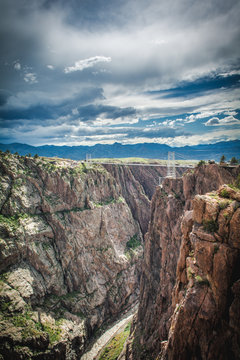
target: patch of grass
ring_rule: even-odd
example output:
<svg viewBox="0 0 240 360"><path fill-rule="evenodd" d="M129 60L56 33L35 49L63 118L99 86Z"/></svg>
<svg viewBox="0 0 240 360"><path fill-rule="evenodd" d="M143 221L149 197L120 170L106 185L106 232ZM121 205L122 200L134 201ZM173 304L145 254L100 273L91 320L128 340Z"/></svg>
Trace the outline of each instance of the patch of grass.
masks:
<svg viewBox="0 0 240 360"><path fill-rule="evenodd" d="M193 257L194 255L194 250L191 250L189 253L189 257Z"/></svg>
<svg viewBox="0 0 240 360"><path fill-rule="evenodd" d="M203 285L209 285L209 281L207 279L203 279L200 275L196 275L195 278L196 283Z"/></svg>
<svg viewBox="0 0 240 360"><path fill-rule="evenodd" d="M97 207L100 207L105 206L111 204L124 202L124 199L120 197L118 199L114 199L114 198L107 199L103 201L96 203L93 204Z"/></svg>
<svg viewBox="0 0 240 360"><path fill-rule="evenodd" d="M188 267L187 270L187 275L190 280L193 276L194 274L194 273L191 268L192 267Z"/></svg>
<svg viewBox="0 0 240 360"><path fill-rule="evenodd" d="M205 230L211 233L216 232L218 229L218 225L217 221L213 220L204 220L203 223L204 230Z"/></svg>
<svg viewBox="0 0 240 360"><path fill-rule="evenodd" d="M109 343L105 348L101 354L99 358L99 360L117 360L122 350L127 338L128 337L130 332L131 322L125 327L124 331L121 332L112 338L112 339Z"/></svg>
<svg viewBox="0 0 240 360"><path fill-rule="evenodd" d="M220 196L226 198L230 198L230 194L229 193L226 189L222 189L220 193Z"/></svg>
<svg viewBox="0 0 240 360"><path fill-rule="evenodd" d="M117 200L116 202L119 203L124 203L125 202L124 198L120 196Z"/></svg>
<svg viewBox="0 0 240 360"><path fill-rule="evenodd" d="M42 243L42 246L43 250L47 251L47 250L51 248L51 244L47 243Z"/></svg>
<svg viewBox="0 0 240 360"><path fill-rule="evenodd" d="M137 234L134 235L134 236L130 238L130 239L126 244L126 249L130 249L134 250L135 249L141 245L141 243L140 239L139 239Z"/></svg>
<svg viewBox="0 0 240 360"><path fill-rule="evenodd" d="M6 282L8 277L9 273L5 272L7 273L4 273L0 274L0 281L5 282Z"/></svg>
<svg viewBox="0 0 240 360"><path fill-rule="evenodd" d="M28 219L28 218L32 217L32 215L25 213L20 213L13 216L8 216L0 215L0 225L1 223L9 227L11 231L15 231L19 228L21 224L20 225L20 220Z"/></svg>
<svg viewBox="0 0 240 360"><path fill-rule="evenodd" d="M25 327L29 325L28 322L31 318L30 314L27 312L25 313L17 314L12 317L12 323L17 327Z"/></svg>
<svg viewBox="0 0 240 360"><path fill-rule="evenodd" d="M219 208L222 210L228 207L229 203L226 199L225 201L220 201L219 204Z"/></svg>
<svg viewBox="0 0 240 360"><path fill-rule="evenodd" d="M7 302L5 302L1 301L0 304L0 311L3 312L7 312L11 304L11 301Z"/></svg>
<svg viewBox="0 0 240 360"><path fill-rule="evenodd" d="M218 200L219 198L219 196L215 193L213 192L207 195L213 198Z"/></svg>
<svg viewBox="0 0 240 360"><path fill-rule="evenodd" d="M133 259L134 255L134 250L138 247L142 245L142 244L136 233L134 236L130 238L130 240L126 243L126 247L124 253L128 260L131 261Z"/></svg>
<svg viewBox="0 0 240 360"><path fill-rule="evenodd" d="M43 326L43 331L48 333L49 334L49 338L50 344L52 344L60 340L62 330L57 326L50 323L44 323Z"/></svg>
<svg viewBox="0 0 240 360"><path fill-rule="evenodd" d="M230 220L231 218L231 214L227 213L224 213L223 215L226 220Z"/></svg>
<svg viewBox="0 0 240 360"><path fill-rule="evenodd" d="M0 223L2 223L6 225L12 230L16 230L19 226L18 216L8 216L0 215Z"/></svg>
<svg viewBox="0 0 240 360"><path fill-rule="evenodd" d="M22 179L20 178L19 178L15 179L15 180L12 186L13 186L14 189L17 189L21 187L22 183Z"/></svg>

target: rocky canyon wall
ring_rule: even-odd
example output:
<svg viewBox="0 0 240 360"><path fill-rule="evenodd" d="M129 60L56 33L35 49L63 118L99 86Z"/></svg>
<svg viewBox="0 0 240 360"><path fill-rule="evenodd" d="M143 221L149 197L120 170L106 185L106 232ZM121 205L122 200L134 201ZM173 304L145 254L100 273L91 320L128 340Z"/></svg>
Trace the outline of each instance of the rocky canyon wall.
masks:
<svg viewBox="0 0 240 360"><path fill-rule="evenodd" d="M140 290L140 305L126 353L126 359L219 359L227 359L226 352L231 350L232 359L238 359L239 349L239 271L236 266L239 262L239 236L240 232L239 217L239 195L230 196L229 188L225 193L226 199L219 197L220 193L216 193L211 196L197 196L193 202L194 196L218 189L224 183L234 183L240 168L224 168L214 164L200 167L194 171L190 171L181 179L166 179L161 187L157 189L152 201L150 225L146 236ZM213 355L216 349L217 356ZM227 351L223 352L224 346Z"/></svg>
<svg viewBox="0 0 240 360"><path fill-rule="evenodd" d="M142 257L142 235L138 221L135 220L118 184L112 175L100 165L88 165L71 161L55 159L22 157L9 154L1 154L0 167L1 184L0 203L0 268L1 274L0 285L1 289L0 298L1 313L0 324L1 343L0 352L4 359L79 359L92 333L101 327L106 320L114 317L137 302L139 291L139 263Z"/></svg>
<svg viewBox="0 0 240 360"><path fill-rule="evenodd" d="M151 200L159 183L159 178L163 179L167 174L167 166L162 166L132 165L114 165L110 164L104 166L112 175L120 186L122 195L126 200L132 212L134 219L137 220L144 235L147 231L150 218L150 210ZM176 170L177 177L180 177L188 169L183 167L177 167Z"/></svg>

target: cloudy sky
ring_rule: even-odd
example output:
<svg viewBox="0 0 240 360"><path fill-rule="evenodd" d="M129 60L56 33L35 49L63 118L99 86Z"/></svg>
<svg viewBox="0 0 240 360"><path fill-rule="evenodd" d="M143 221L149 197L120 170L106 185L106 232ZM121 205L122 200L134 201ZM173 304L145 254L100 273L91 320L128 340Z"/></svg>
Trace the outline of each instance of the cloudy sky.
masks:
<svg viewBox="0 0 240 360"><path fill-rule="evenodd" d="M89 0L0 0L0 32L1 38L0 67L0 142L5 143L17 142L35 145L49 144L62 145L89 145L119 142L125 144L152 142L178 146L240 139L240 4L239 0Z"/></svg>

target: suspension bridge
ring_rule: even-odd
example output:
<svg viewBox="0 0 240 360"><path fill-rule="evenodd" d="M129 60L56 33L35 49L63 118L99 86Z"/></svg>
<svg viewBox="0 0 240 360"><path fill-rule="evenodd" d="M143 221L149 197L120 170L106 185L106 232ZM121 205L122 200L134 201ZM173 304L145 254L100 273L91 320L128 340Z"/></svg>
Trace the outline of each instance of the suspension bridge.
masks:
<svg viewBox="0 0 240 360"><path fill-rule="evenodd" d="M166 168L167 166L167 175L164 177L159 177L159 184L160 184L163 178L175 178L176 180L176 168L194 168L195 166L196 165L188 164L176 164L175 157L175 152L168 152L168 157L167 164L161 164L151 163L145 164L147 163L125 162L126 163L122 162L100 161L96 161L92 160L91 155L92 154L86 154L86 163L91 164L111 165L128 166L132 166L151 167L162 167ZM182 160L186 160L181 154L177 154L181 159Z"/></svg>

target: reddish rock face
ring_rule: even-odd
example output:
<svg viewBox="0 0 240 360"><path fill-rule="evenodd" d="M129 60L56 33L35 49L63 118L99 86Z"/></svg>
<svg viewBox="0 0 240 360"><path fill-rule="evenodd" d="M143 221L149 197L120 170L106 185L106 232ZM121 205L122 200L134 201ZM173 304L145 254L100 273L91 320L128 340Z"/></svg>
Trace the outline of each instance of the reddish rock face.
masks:
<svg viewBox="0 0 240 360"><path fill-rule="evenodd" d="M238 285L234 285L234 277L236 277L236 265L239 260L239 203L232 199L225 204L226 199L218 197L217 192L212 196L197 196L192 203L195 193L204 194L208 191L217 190L224 182L233 183L240 168L231 169L221 168L214 164L197 168L193 173L189 172L182 179L176 180L166 179L161 188L157 189L152 201L151 218L148 232L145 239L144 259L142 269L139 310L132 342L128 347L126 359L199 359L227 358L220 345L218 352L219 357L214 356L214 350L219 344L223 344L235 336L235 343L231 342L228 348L236 348L236 338L233 331L228 332L230 322L226 323L220 320L223 315L227 318L226 311L232 313L238 303L238 295L233 296L232 286L237 294ZM219 334L221 341L217 339ZM228 335L223 335L226 331Z"/></svg>
<svg viewBox="0 0 240 360"><path fill-rule="evenodd" d="M240 275L239 267L240 259L240 240L239 203L233 202L240 192L233 190L224 209L222 204L223 198L214 194L195 197L193 215L194 223L192 228L185 228L182 242L188 245L187 251L181 251L178 264L176 285L174 290L173 303L174 310L167 342L159 358L164 359L212 359L239 359L240 334L239 311L238 307L240 299L239 287ZM224 211L225 227L228 223L228 231L222 235L222 228L219 232L218 219L222 222L221 216ZM238 236L230 237L238 228ZM205 206L198 207L198 202L204 202ZM212 202L213 207L208 206ZM203 209L200 215L200 207ZM221 189L217 192L221 194ZM185 272L185 277L181 275Z"/></svg>

